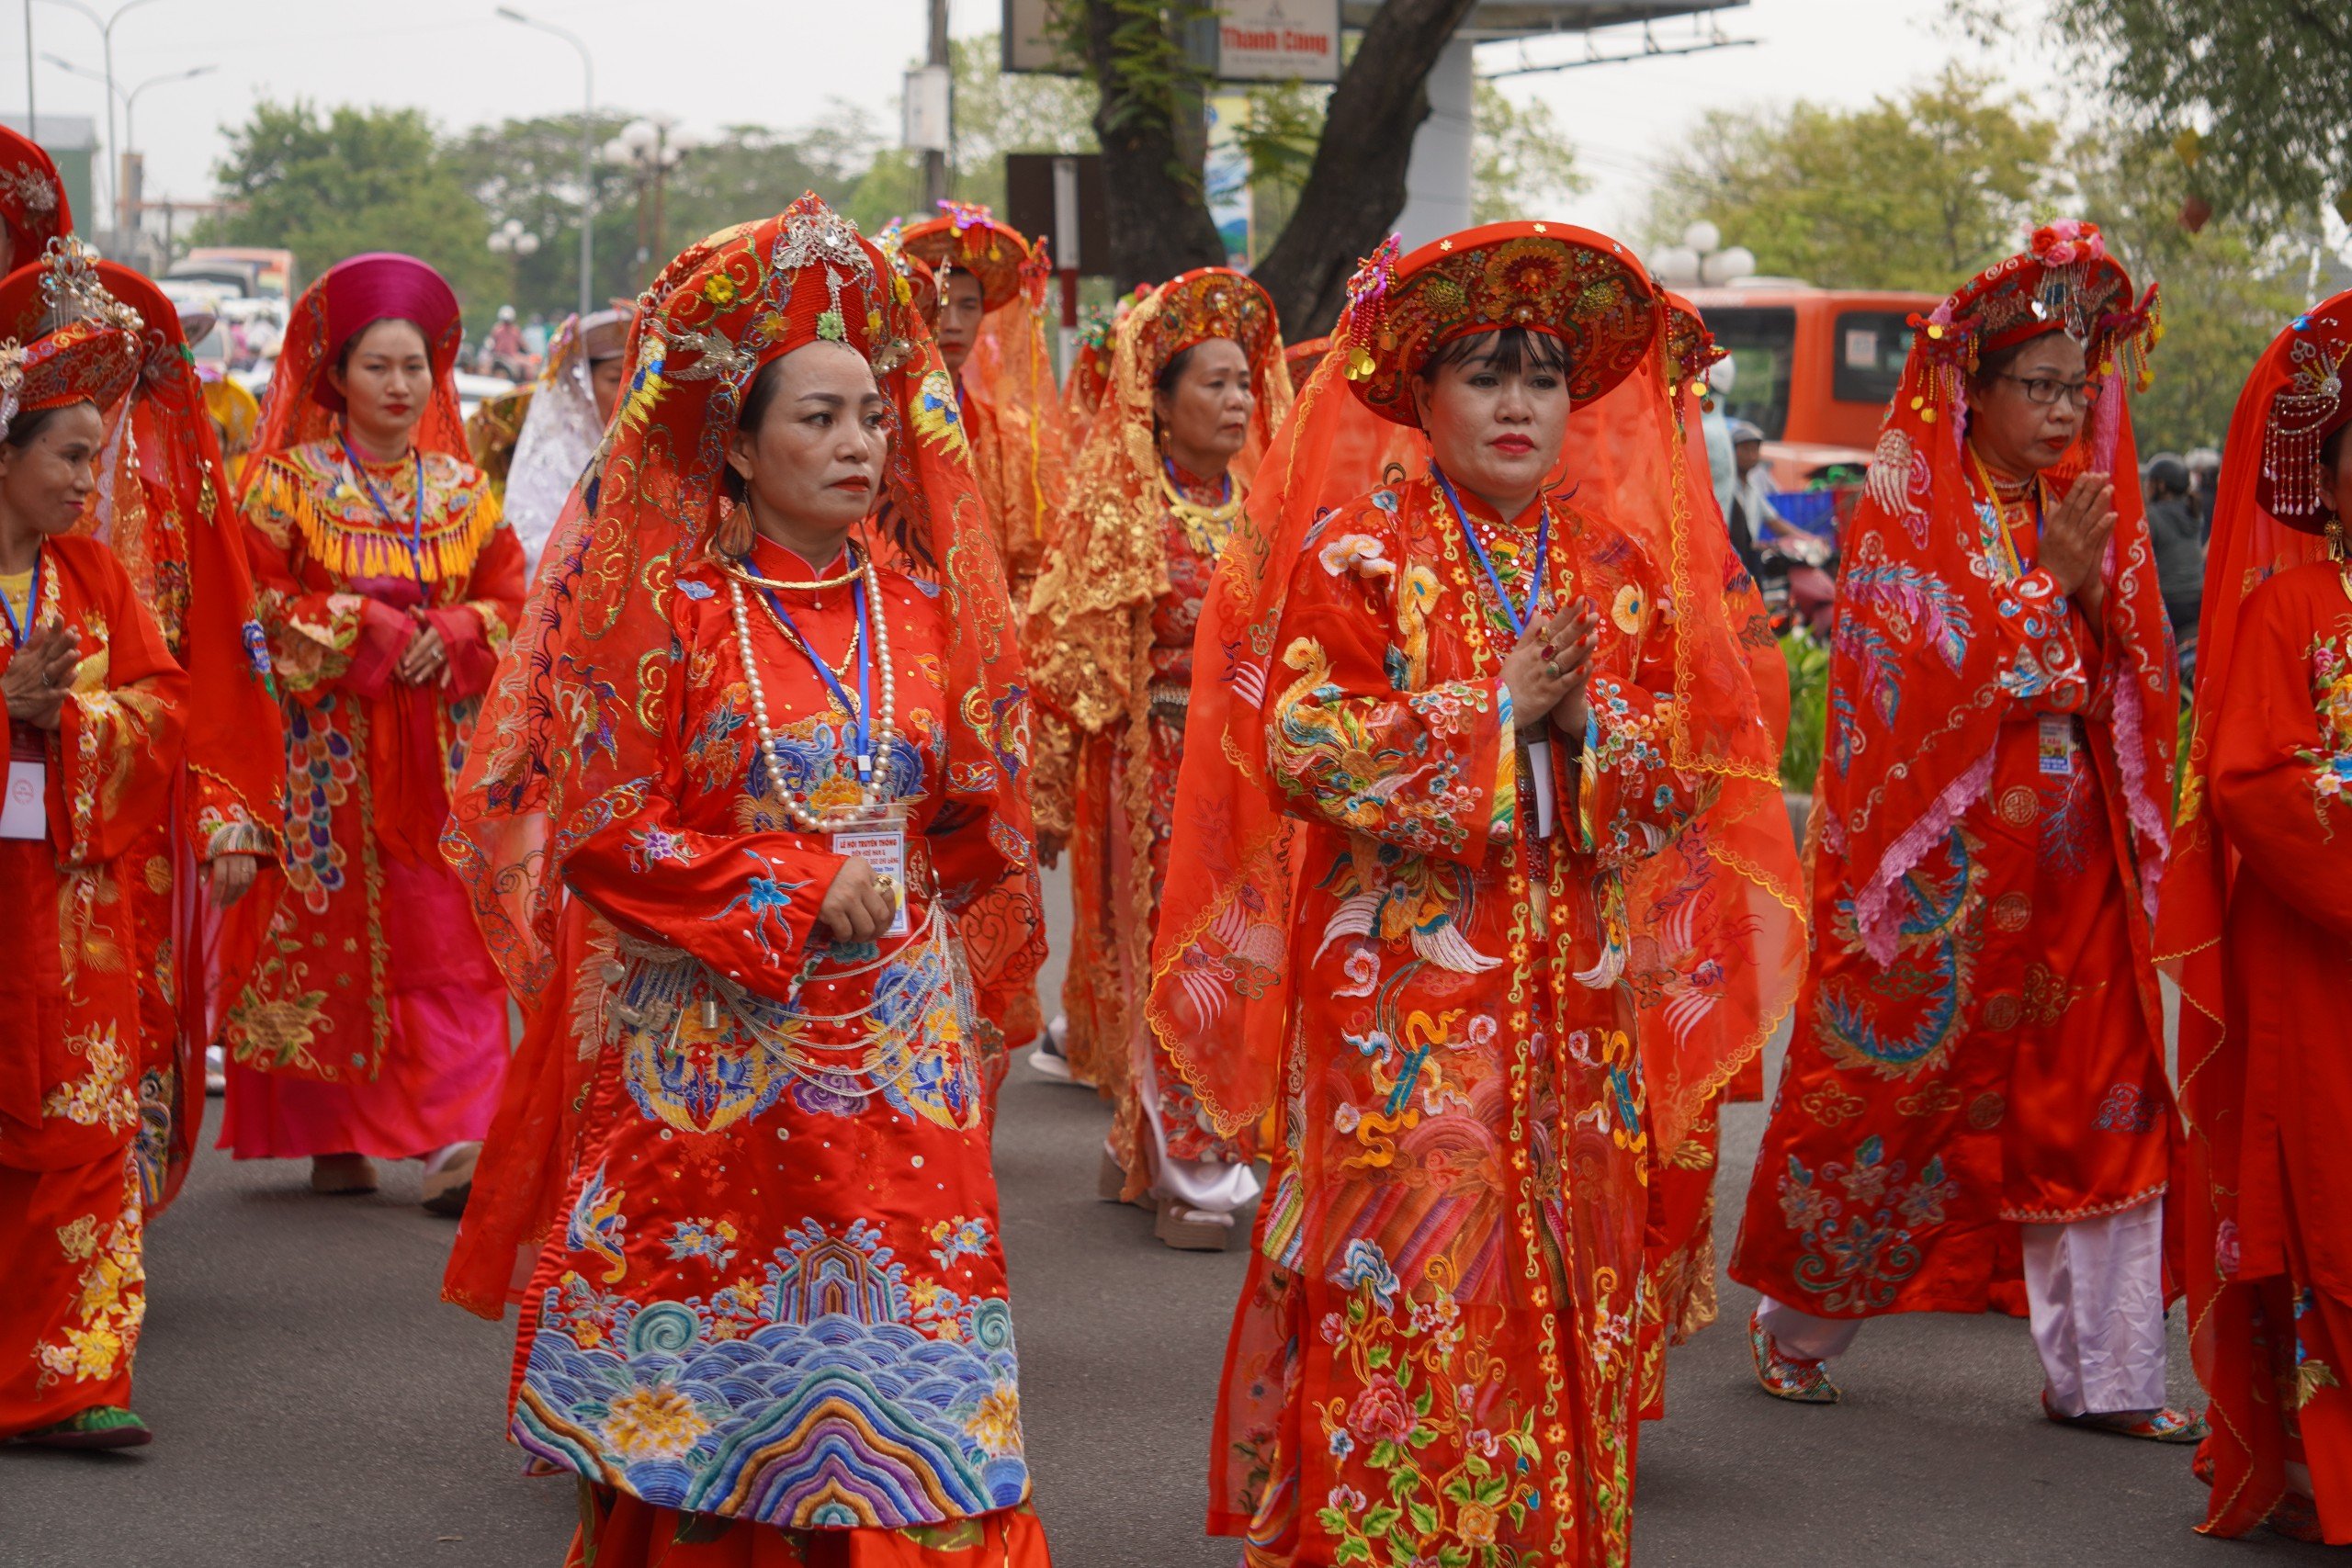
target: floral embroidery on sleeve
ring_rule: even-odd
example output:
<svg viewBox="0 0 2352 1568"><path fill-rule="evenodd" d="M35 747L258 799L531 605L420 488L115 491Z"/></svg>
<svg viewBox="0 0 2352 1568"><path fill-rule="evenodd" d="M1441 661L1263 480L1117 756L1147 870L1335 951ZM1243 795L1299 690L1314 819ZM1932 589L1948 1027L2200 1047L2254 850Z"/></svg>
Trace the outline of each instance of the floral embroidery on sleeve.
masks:
<svg viewBox="0 0 2352 1568"><path fill-rule="evenodd" d="M2324 749L2298 750L2298 759L2311 768L2315 811L2323 830L2332 837L2329 803L2340 799L2352 781L2352 637L2335 641L2324 636L2314 639L2309 650L2311 690Z"/></svg>

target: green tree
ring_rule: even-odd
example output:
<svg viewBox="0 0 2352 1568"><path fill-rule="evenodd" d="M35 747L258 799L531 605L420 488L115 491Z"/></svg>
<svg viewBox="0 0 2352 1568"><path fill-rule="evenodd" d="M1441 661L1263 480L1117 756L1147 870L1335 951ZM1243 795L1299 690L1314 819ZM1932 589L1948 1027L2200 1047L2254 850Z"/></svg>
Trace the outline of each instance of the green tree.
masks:
<svg viewBox="0 0 2352 1568"><path fill-rule="evenodd" d="M1214 17L1214 7L1196 0L1056 0L1062 48L1091 77L1098 95L1093 121L1104 161L1108 241L1120 285L1224 261L1225 245L1205 203L1201 105L1208 84L1183 44L1188 32ZM1325 106L1327 132L1318 139L1291 220L1254 270L1293 336L1325 331L1336 317L1357 259L1375 246L1405 203L1407 169L1414 133L1430 110L1426 80L1444 46L1474 7L1474 0L1382 0L1370 15Z"/></svg>
<svg viewBox="0 0 2352 1568"><path fill-rule="evenodd" d="M652 247L664 260L690 241L738 222L779 212L809 190L838 207L854 192L871 155L868 148L848 148L828 130L789 134L753 125L738 125L692 148L668 179L662 229Z"/></svg>
<svg viewBox="0 0 2352 1568"><path fill-rule="evenodd" d="M2282 234L2267 234L2245 218L2226 215L2192 234L2177 219L2194 177L2166 142L2126 130L2102 139L2086 137L2069 148L2070 209L2097 222L2143 288L2152 279L2159 284L2164 336L2152 359L2154 384L2133 402L2133 422L2142 452L2220 445L2246 375L2268 341L2304 303L2305 270L2316 226L2307 223Z"/></svg>
<svg viewBox="0 0 2352 1568"><path fill-rule="evenodd" d="M2338 0L2053 0L2039 25L2075 51L2082 74L2130 130L2160 142L2186 130L2199 132L2195 190L2218 209L2259 219L2290 210L2313 211L2322 198L2332 198L2352 221L2352 8ZM1952 0L1953 10L1983 34L2033 29L2038 24L2015 22L2016 8L1988 0Z"/></svg>
<svg viewBox="0 0 2352 1568"><path fill-rule="evenodd" d="M2011 251L2052 179L2057 129L1995 89L1991 79L1953 66L1928 84L1854 110L1800 101L1784 110L1709 112L1665 166L1647 227L1654 240L1669 241L1695 219L1712 219L1730 243L1751 248L1762 273L1797 276L1825 286L1948 291L1957 281Z"/></svg>
<svg viewBox="0 0 2352 1568"><path fill-rule="evenodd" d="M198 225L195 243L279 246L293 250L305 278L350 255L378 249L414 254L442 271L467 307L475 328L503 297L502 269L486 247L490 214L449 163L440 157L432 123L419 110L339 107L323 113L305 99L283 102L264 98L243 125L228 131L228 152L214 167L220 197L237 206Z"/></svg>
<svg viewBox="0 0 2352 1568"><path fill-rule="evenodd" d="M1549 104L1538 99L1517 103L1492 82L1482 80L1476 85L1474 102L1474 221L1483 223L1558 213L1568 199L1587 189L1590 183L1578 168L1574 149Z"/></svg>
<svg viewBox="0 0 2352 1568"><path fill-rule="evenodd" d="M577 308L579 297L580 120L575 114L506 120L467 130L441 143L436 155L487 212L489 227L516 220L540 242L530 256L489 257L500 282L496 302L511 302L526 314L536 310L556 321ZM635 220L629 176L597 158L591 164L596 207L593 298L599 300L637 292ZM599 149L632 118L617 108L597 115L591 123L592 144Z"/></svg>

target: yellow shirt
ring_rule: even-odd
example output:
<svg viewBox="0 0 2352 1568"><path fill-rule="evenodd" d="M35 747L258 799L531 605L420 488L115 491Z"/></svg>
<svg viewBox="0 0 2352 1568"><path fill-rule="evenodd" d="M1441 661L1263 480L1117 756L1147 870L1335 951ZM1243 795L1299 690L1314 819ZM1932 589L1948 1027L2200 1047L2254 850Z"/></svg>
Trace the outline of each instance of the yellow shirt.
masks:
<svg viewBox="0 0 2352 1568"><path fill-rule="evenodd" d="M34 575L29 570L24 572L10 574L0 573L0 597L4 597L16 626L29 628L32 607L30 602Z"/></svg>

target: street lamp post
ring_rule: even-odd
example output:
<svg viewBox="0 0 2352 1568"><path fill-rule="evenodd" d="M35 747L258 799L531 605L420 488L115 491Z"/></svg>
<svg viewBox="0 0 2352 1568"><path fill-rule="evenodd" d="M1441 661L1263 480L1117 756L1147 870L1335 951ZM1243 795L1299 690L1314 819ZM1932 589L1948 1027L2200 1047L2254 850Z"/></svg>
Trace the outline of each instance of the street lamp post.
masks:
<svg viewBox="0 0 2352 1568"><path fill-rule="evenodd" d="M41 58L52 66L72 74L104 83L107 91L110 128L112 109L119 99L122 107L122 148L116 155L117 185L113 194L117 217L116 232L118 239L136 222L138 217L124 201L123 178L130 157L136 156L135 109L137 98L149 87L203 76L218 70L217 65L209 63L151 77L125 92L103 73L90 70L55 53L44 52Z"/></svg>
<svg viewBox="0 0 2352 1568"><path fill-rule="evenodd" d="M594 62L586 43L564 28L530 17L510 6L496 6L496 17L554 36L571 45L579 52L583 67L584 93L581 129L581 176L582 183L581 224L579 313L583 319L593 311L593 230L596 206L594 170Z"/></svg>
<svg viewBox="0 0 2352 1568"><path fill-rule="evenodd" d="M665 115L634 120L603 146L603 157L609 165L630 171L636 189L638 249L636 282L641 290L652 260L663 248L663 202L666 174L678 165L694 143L674 130L673 121ZM650 185L653 196L650 231L645 198Z"/></svg>
<svg viewBox="0 0 2352 1568"><path fill-rule="evenodd" d="M109 175L113 186L111 194L117 231L124 226L119 164L121 150L116 139L115 113L117 94L112 60L112 36L114 28L125 15L142 6L153 4L157 0L125 0L110 17L103 17L81 0L48 0L82 13L101 31L104 76L107 91L107 141L108 154L114 164Z"/></svg>

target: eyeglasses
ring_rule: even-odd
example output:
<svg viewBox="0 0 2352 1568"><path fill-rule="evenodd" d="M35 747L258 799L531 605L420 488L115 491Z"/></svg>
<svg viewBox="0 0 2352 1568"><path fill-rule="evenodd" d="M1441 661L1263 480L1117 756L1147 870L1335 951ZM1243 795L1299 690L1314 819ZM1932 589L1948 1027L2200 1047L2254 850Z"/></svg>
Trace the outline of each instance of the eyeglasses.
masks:
<svg viewBox="0 0 2352 1568"><path fill-rule="evenodd" d="M2077 408L2087 409L2096 401L2098 393L2095 386L2088 380L2068 382L2051 378L2026 378L2005 372L1999 374L1998 378L2018 382L2023 389L2030 402L2046 407L2057 403L2062 395Z"/></svg>

